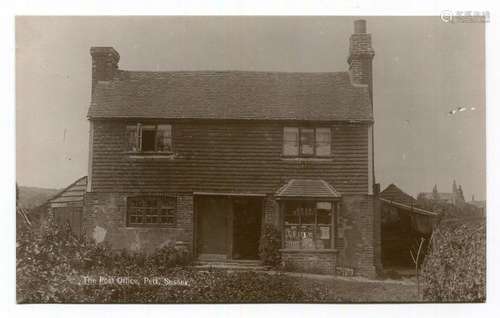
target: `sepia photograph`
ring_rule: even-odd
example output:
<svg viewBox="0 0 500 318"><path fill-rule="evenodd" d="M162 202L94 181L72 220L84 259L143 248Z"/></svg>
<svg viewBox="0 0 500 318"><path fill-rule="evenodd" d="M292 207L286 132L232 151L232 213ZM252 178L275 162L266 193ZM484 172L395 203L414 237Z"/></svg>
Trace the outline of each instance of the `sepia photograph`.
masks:
<svg viewBox="0 0 500 318"><path fill-rule="evenodd" d="M486 303L486 26L491 19L488 11L444 11L440 15L410 16L15 16L16 296L17 304L94 304L429 303Z"/></svg>

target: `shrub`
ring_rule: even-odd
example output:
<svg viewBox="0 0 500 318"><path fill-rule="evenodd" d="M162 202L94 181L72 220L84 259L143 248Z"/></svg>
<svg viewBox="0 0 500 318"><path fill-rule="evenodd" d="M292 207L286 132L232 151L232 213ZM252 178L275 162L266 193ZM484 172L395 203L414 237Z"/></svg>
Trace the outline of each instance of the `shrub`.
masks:
<svg viewBox="0 0 500 318"><path fill-rule="evenodd" d="M83 276L136 276L141 277L160 276L171 268L188 264L190 260L189 252L171 247L166 247L156 250L151 256L143 253L132 253L125 251L118 252L113 250L108 246L91 242L84 239L80 240L74 237L69 227L51 224L38 234L26 228L18 233L17 242L17 265L16 269L18 302L32 302L36 303L53 302L93 302L98 301L99 297L107 297L101 293L106 293L113 289L94 288L80 285Z"/></svg>
<svg viewBox="0 0 500 318"><path fill-rule="evenodd" d="M164 269L177 266L185 266L189 264L191 260L189 253L186 249L178 249L174 247L170 246L166 246L158 249L151 255L147 259L150 263L151 266L160 269Z"/></svg>
<svg viewBox="0 0 500 318"><path fill-rule="evenodd" d="M483 222L452 225L440 225L433 234L429 252L422 267L421 277L423 284L423 297L425 301L446 302L480 302L485 301L485 286L486 280L485 275L486 247L485 226Z"/></svg>
<svg viewBox="0 0 500 318"><path fill-rule="evenodd" d="M77 272L77 268L84 263L82 251L85 246L82 242L77 240L72 236L69 228L63 227L52 227L37 235L33 233L27 228L24 233L18 236L17 247L17 264L16 268L17 280L17 294L19 303L25 300L36 302L50 302L57 301L61 296L72 294L74 286L68 283Z"/></svg>
<svg viewBox="0 0 500 318"><path fill-rule="evenodd" d="M259 246L259 255L264 265L275 266L279 266L281 258L279 250L281 247L281 234L279 230L275 226L271 224L266 224L262 235L260 239Z"/></svg>
<svg viewBox="0 0 500 318"><path fill-rule="evenodd" d="M171 247L163 247L150 255L125 251L113 251L108 246L77 239L73 236L69 228L52 226L42 233L34 234L28 230L17 237L17 294L19 303L208 303L283 302L321 302L327 300L328 292L325 287L304 288L296 278L278 274L247 272L228 272L219 270L199 271L183 266L189 263L189 252ZM275 264L278 256L279 240L279 232L269 227L266 234L265 256ZM138 280L139 284L83 284L81 279L85 277L124 277ZM149 278L162 277L174 281L181 281L187 284L143 284L144 277Z"/></svg>
<svg viewBox="0 0 500 318"><path fill-rule="evenodd" d="M18 236L17 259L17 294L19 303L208 303L277 302L288 302L325 301L328 293L323 287L304 289L296 279L285 275L250 272L229 272L217 270L198 271L181 266L189 263L189 256L186 251L170 247L161 248L149 255L124 251L117 252L104 245L98 245L73 237L69 229L53 226L38 236L28 231ZM173 280L182 281L186 283L174 285L164 284L82 284L83 276L94 277L127 277L141 282L144 278L164 277ZM267 230L269 242L276 242L277 234L275 230Z"/></svg>

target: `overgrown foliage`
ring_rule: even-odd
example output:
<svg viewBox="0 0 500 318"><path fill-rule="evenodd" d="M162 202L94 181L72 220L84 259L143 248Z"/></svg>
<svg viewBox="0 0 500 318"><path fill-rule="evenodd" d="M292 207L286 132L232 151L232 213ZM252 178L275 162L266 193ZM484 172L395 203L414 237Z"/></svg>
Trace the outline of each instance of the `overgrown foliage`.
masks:
<svg viewBox="0 0 500 318"><path fill-rule="evenodd" d="M73 237L69 228L51 226L38 234L26 228L18 233L17 244L17 297L19 303L234 303L257 302L316 302L327 301L328 293L326 286L304 289L296 279L282 274L273 274L250 272L229 272L216 270L200 271L189 268L189 256L186 251L170 247L165 247L148 256L142 253L116 252L104 245L100 245ZM276 232L268 230L269 240L275 244ZM265 248L267 255L274 255L271 248Z"/></svg>
<svg viewBox="0 0 500 318"><path fill-rule="evenodd" d="M38 233L27 227L18 229L17 238L17 292L18 302L77 302L96 301L95 295L83 282L84 277L99 277L140 275L148 272L148 276L157 276L169 269L189 264L189 255L186 250L181 250L171 247L164 247L149 255L142 253L117 252L104 245L99 245L84 239L80 240L74 237L69 227L60 227L56 225L50 225Z"/></svg>
<svg viewBox="0 0 500 318"><path fill-rule="evenodd" d="M281 258L279 250L281 247L281 234L279 230L275 226L271 224L266 224L259 243L259 254L260 258L264 265L276 267L276 266L280 265Z"/></svg>
<svg viewBox="0 0 500 318"><path fill-rule="evenodd" d="M435 229L431 241L430 249L422 267L421 277L423 284L423 299L427 301L440 302L484 302L486 297L486 240L485 225L483 221L464 223L443 223Z"/></svg>

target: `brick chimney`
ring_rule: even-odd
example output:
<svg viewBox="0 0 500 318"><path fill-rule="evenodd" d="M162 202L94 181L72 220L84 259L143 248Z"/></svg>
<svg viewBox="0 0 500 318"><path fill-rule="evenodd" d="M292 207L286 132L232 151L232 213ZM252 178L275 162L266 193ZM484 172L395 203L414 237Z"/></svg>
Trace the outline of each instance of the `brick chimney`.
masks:
<svg viewBox="0 0 500 318"><path fill-rule="evenodd" d="M118 64L120 57L118 52L112 47L91 47L90 52L92 59L92 93L93 93L95 86L98 81L108 81L112 80L115 74L118 69Z"/></svg>
<svg viewBox="0 0 500 318"><path fill-rule="evenodd" d="M354 23L354 34L351 35L350 40L349 58L348 59L349 69L353 83L358 84L364 84L369 86L370 96L372 98L372 61L375 54L371 44L371 34L366 33L367 30L366 25L366 20L356 20Z"/></svg>

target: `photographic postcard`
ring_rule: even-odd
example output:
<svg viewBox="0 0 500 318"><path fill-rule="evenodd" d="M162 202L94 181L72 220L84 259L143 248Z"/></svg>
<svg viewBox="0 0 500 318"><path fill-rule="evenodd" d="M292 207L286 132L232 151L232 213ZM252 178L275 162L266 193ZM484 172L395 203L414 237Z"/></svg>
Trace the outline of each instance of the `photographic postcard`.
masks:
<svg viewBox="0 0 500 318"><path fill-rule="evenodd" d="M445 11L436 16L132 16L16 16L16 259L16 291L18 304L47 303L123 304L308 303L379 303L486 302L486 161L485 26L491 17L488 11Z"/></svg>

